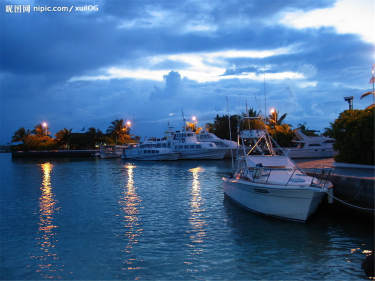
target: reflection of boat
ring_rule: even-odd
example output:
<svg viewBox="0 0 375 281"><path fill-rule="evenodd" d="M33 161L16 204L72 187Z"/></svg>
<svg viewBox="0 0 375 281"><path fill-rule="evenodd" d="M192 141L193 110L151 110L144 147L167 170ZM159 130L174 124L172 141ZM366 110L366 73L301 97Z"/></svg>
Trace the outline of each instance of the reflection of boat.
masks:
<svg viewBox="0 0 375 281"><path fill-rule="evenodd" d="M122 154L124 148L127 148L127 146L123 145L108 145L106 146L100 146L99 156L104 159L111 158L120 158Z"/></svg>
<svg viewBox="0 0 375 281"><path fill-rule="evenodd" d="M153 161L158 160L177 160L179 156L178 152L174 152L171 146L171 142L168 142L165 137L161 139L159 138L151 138L140 144L130 146L126 149L123 149L123 153L121 157L124 159L145 160Z"/></svg>
<svg viewBox="0 0 375 281"><path fill-rule="evenodd" d="M247 153L246 148L247 136L252 135L247 131L239 132L239 141L242 152L238 151L237 168L232 178L224 178L224 191L226 195L241 205L250 210L264 214L293 220L304 221L316 210L322 199L325 193L332 184L306 175L294 165L294 164L286 155L276 155L273 149L272 140L268 133L261 134L258 140ZM254 153L261 151L262 155L254 155Z"/></svg>
<svg viewBox="0 0 375 281"><path fill-rule="evenodd" d="M215 144L218 148L222 148L227 150L226 151L225 157L231 157L231 151L233 151L237 149L237 143L233 141L228 140L219 138L215 134L207 132L208 131L201 131L197 136L197 140L200 142L211 142Z"/></svg>
<svg viewBox="0 0 375 281"><path fill-rule="evenodd" d="M298 145L296 147L284 148L284 150L290 158L328 158L333 157L335 152L333 148L334 139L322 136L307 136L302 133L300 129L297 129L295 133L298 139L299 140L292 141Z"/></svg>

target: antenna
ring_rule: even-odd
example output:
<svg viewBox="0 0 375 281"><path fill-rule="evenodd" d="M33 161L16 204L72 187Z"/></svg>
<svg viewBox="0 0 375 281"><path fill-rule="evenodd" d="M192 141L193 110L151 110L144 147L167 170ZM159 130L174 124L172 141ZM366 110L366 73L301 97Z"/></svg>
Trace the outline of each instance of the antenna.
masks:
<svg viewBox="0 0 375 281"><path fill-rule="evenodd" d="M186 131L186 118L185 120L183 109L181 109L183 121L183 131Z"/></svg>
<svg viewBox="0 0 375 281"><path fill-rule="evenodd" d="M232 141L231 128L231 119L230 121L231 117L229 111L229 106L228 97L227 95L226 100L228 116L229 129L229 133L230 141ZM231 153L231 158L232 170L234 170L234 162L233 153L233 149L230 149ZM246 102L246 108L247 106L247 100Z"/></svg>
<svg viewBox="0 0 375 281"><path fill-rule="evenodd" d="M264 117L266 121L267 108L266 99L266 92L265 77L265 69L263 73L264 79L263 84L264 88L263 86L264 90Z"/></svg>

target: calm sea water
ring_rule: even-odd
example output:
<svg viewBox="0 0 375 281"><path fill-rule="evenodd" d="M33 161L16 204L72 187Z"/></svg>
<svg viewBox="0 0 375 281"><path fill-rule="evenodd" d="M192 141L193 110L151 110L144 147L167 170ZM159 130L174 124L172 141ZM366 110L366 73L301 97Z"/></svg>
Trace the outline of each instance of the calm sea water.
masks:
<svg viewBox="0 0 375 281"><path fill-rule="evenodd" d="M283 221L253 214L246 211L224 198L221 179L230 169L230 161L184 161L160 163L128 162L119 159L103 160L12 160L9 154L0 154L1 183L0 196L0 279L100 279L203 280L218 279L231 280L268 279L331 280L366 279L361 267L364 251L373 249L373 233L371 220L363 220L343 214L328 214L323 208L306 224Z"/></svg>

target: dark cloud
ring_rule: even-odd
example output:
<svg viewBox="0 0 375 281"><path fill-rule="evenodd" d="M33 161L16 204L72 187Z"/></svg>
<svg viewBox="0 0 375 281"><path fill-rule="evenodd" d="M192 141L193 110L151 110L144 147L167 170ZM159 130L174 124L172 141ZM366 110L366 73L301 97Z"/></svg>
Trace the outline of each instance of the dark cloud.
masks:
<svg viewBox="0 0 375 281"><path fill-rule="evenodd" d="M63 5L84 5L97 4L100 11L89 13L34 13L17 15L4 13L4 5L10 1L1 3L0 21L1 29L0 59L1 143L9 141L11 135L18 127L25 126L30 128L42 120L48 120L53 128L67 127L75 130L91 126L98 127L104 130L114 118L131 118L135 120L135 131L141 134L156 134L164 130L168 121L180 124L181 109L188 115L197 114L201 122L210 121L217 113L222 114L226 112L226 97L229 97L230 109L233 113L244 110L246 101L249 106L264 110L264 86L262 81L232 79L206 83L197 83L172 70L188 68L190 62L181 62L167 58L154 64L148 57L155 55L249 49L266 50L296 45L296 52L265 58L225 58L228 68L223 76L252 72L260 74L266 65L267 73L288 72L302 73L306 79L272 81L266 80L267 104L277 107L282 112L288 112L287 122L295 124L306 122L316 129L325 127L347 106L342 97L348 95L355 96L354 104L358 107L365 107L370 101L359 100L359 96L368 89L369 72L374 46L360 40L359 36L338 34L331 28L296 30L268 22L280 12L296 9L308 10L332 6L334 1L320 1L278 0L267 3L261 0L243 1L239 0L197 1L111 0L66 0ZM146 80L118 79L69 82L72 77L105 74L104 69L114 66L122 67L171 70L161 82ZM47 0L37 0L34 5L61 5L63 1ZM304 87L304 82L314 83Z"/></svg>

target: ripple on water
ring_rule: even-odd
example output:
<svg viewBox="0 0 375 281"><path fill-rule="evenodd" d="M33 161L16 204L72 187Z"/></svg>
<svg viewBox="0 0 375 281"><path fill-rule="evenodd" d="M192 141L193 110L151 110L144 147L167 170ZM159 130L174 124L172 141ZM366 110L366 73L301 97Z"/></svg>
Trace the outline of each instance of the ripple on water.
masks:
<svg viewBox="0 0 375 281"><path fill-rule="evenodd" d="M162 163L125 162L118 160L28 162L15 161L0 155L0 165L9 176L0 191L1 268L0 272L3 279L210 279L243 280L254 279L356 279L365 277L360 267L366 251L373 247L371 227L355 221L340 225L333 217L319 216L307 224L298 224L255 215L245 211L223 197L221 177L230 171L229 162L213 161L186 161Z"/></svg>

